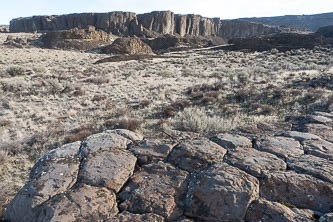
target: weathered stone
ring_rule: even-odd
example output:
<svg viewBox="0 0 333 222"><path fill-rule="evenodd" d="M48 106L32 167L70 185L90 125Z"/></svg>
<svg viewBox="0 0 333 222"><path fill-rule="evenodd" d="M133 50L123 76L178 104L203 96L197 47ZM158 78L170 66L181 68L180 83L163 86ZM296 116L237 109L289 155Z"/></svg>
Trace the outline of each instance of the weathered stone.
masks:
<svg viewBox="0 0 333 222"><path fill-rule="evenodd" d="M117 54L127 54L131 55L138 54L151 54L152 50L149 45L148 45L142 41L138 38L134 38L129 37L125 38L119 38L114 41L111 45L104 47L102 51L105 53L110 54L110 53Z"/></svg>
<svg viewBox="0 0 333 222"><path fill-rule="evenodd" d="M306 124L303 129L304 131L321 137L322 138L331 142L333 142L333 131L332 127L326 125L320 124Z"/></svg>
<svg viewBox="0 0 333 222"><path fill-rule="evenodd" d="M274 172L269 174L261 181L260 188L260 197L273 201L280 202L282 201L300 208L303 208L315 210L325 213L332 211L333 207L333 184L320 180L309 175L299 174L295 172L290 171L288 172Z"/></svg>
<svg viewBox="0 0 333 222"><path fill-rule="evenodd" d="M83 160L79 174L78 180L83 183L85 183L94 186L100 186L108 188L117 192L119 191L133 173L135 166L136 162L136 158L130 152L118 149L112 149L114 150L99 153L99 155L89 155Z"/></svg>
<svg viewBox="0 0 333 222"><path fill-rule="evenodd" d="M226 133L227 134L219 134L212 138L210 139L213 141L224 148L231 150L238 148L244 147L247 148L252 147L252 141L247 138L243 136L238 135L234 135Z"/></svg>
<svg viewBox="0 0 333 222"><path fill-rule="evenodd" d="M89 154L92 154L98 152L104 151L108 151L112 150L116 148L121 149L127 149L127 146L131 141L120 135L119 134L110 132L111 133L103 133L97 134L90 136L83 141L82 144L81 151L81 155L86 156Z"/></svg>
<svg viewBox="0 0 333 222"><path fill-rule="evenodd" d="M9 31L9 26L7 25L0 25L0 33L8 33Z"/></svg>
<svg viewBox="0 0 333 222"><path fill-rule="evenodd" d="M93 30L90 25L90 29L80 29L76 28L68 30L56 31L49 32L43 35L40 39L44 47L52 49L69 49L84 50L88 50L100 47L109 43L109 35L103 31L99 31Z"/></svg>
<svg viewBox="0 0 333 222"><path fill-rule="evenodd" d="M333 183L333 161L326 160L312 155L302 155L304 156L290 158L287 160L288 166L291 169L299 173L308 174L312 176L323 180L329 182Z"/></svg>
<svg viewBox="0 0 333 222"><path fill-rule="evenodd" d="M83 185L78 188L76 188L65 193L57 195L46 202L38 209L39 214L35 221L46 221L55 222L59 221L74 222L79 220L82 221L102 221L106 218L111 218L117 214L118 210L116 200L116 196L113 192L108 190L109 189L87 186L89 185Z"/></svg>
<svg viewBox="0 0 333 222"><path fill-rule="evenodd" d="M323 112L314 112L315 115L323 116L329 118L333 120L333 113Z"/></svg>
<svg viewBox="0 0 333 222"><path fill-rule="evenodd" d="M297 140L302 143L303 142L307 140L320 140L321 138L319 136L309 133L294 131L288 131L286 132L285 132L281 135L283 136L295 139L296 140Z"/></svg>
<svg viewBox="0 0 333 222"><path fill-rule="evenodd" d="M135 214L125 211L124 211L113 218L109 220L104 221L107 222L131 222L135 221L136 222L164 222L165 220L163 217L156 214L151 213L143 214Z"/></svg>
<svg viewBox="0 0 333 222"><path fill-rule="evenodd" d="M36 167L39 165L37 164L48 160L57 160L65 158L77 158L79 155L81 143L82 142L78 141L73 143L63 145L59 148L52 150L46 153L38 162L35 166ZM30 171L33 172L33 171L34 170Z"/></svg>
<svg viewBox="0 0 333 222"><path fill-rule="evenodd" d="M221 20L218 18L206 18L199 15L175 15L170 11L157 11L138 15L134 13L126 12L92 13L87 13L52 16L35 16L27 18L18 18L10 21L10 28L11 32L33 32L38 31L40 32L71 29L76 27L81 28L87 28L93 26L104 31L119 35L132 35L141 36L147 33L168 34L177 34L183 37L186 35L197 37L198 36L213 37L217 36L227 40L233 38L240 38L258 36L280 32L280 28L268 26L262 24L245 21L235 20Z"/></svg>
<svg viewBox="0 0 333 222"><path fill-rule="evenodd" d="M143 27L150 31L151 31L163 34L173 34L174 28L174 13L170 11L156 11L154 12L137 15L139 23L143 25Z"/></svg>
<svg viewBox="0 0 333 222"><path fill-rule="evenodd" d="M259 138L256 142L256 148L261 151L272 153L281 158L287 158L290 156L297 156L302 155L304 154L304 150L302 148L301 144L297 141L291 138L281 137L274 137L266 136L268 137Z"/></svg>
<svg viewBox="0 0 333 222"><path fill-rule="evenodd" d="M36 214L36 210L41 204L57 194L64 192L76 183L80 162L80 158L76 156L80 147L80 143L73 143L75 144L66 145L56 150L49 152L46 156L42 158L35 164L30 173L29 182L25 184L25 185L11 202L8 207L5 216L7 220L15 222L16 221L21 221L23 217L27 221L35 221L37 216Z"/></svg>
<svg viewBox="0 0 333 222"><path fill-rule="evenodd" d="M323 140L316 140L314 141L305 141L303 147L306 154L310 154L315 156L327 159L332 161L333 159L333 143Z"/></svg>
<svg viewBox="0 0 333 222"><path fill-rule="evenodd" d="M122 202L119 209L123 209L133 213L137 213L141 214L146 213L154 213L162 216L170 220L174 220L183 214L180 201L186 193L186 189L187 185L186 180L188 174L184 171L177 169L169 164L160 162L147 165L144 166L141 171L132 176L128 183L123 189L119 196Z"/></svg>
<svg viewBox="0 0 333 222"><path fill-rule="evenodd" d="M129 147L129 150L138 158L138 162L140 165L147 164L154 162L162 161L168 156L172 149L173 149L174 145L166 144L159 142L161 141L155 140L144 140L140 142L135 144L134 144Z"/></svg>
<svg viewBox="0 0 333 222"><path fill-rule="evenodd" d="M327 124L332 123L333 120L331 118L319 115L310 115L306 117L306 121L309 123L318 124Z"/></svg>
<svg viewBox="0 0 333 222"><path fill-rule="evenodd" d="M326 214L321 217L320 216L319 222L333 222L333 213L329 213L327 214Z"/></svg>
<svg viewBox="0 0 333 222"><path fill-rule="evenodd" d="M274 155L270 153L265 152L261 152L255 149L251 148L239 148L234 151L230 151L226 156L226 162L231 165L236 167L256 177L261 177L265 173L275 171L281 171L286 170L287 164L281 159Z"/></svg>
<svg viewBox="0 0 333 222"><path fill-rule="evenodd" d="M140 141L144 139L145 138L141 135L132 131L124 129L117 129L115 130L107 130L106 133L115 133L120 135L134 142L135 141Z"/></svg>
<svg viewBox="0 0 333 222"><path fill-rule="evenodd" d="M259 196L259 183L256 178L236 168L224 163L218 163L198 173L193 174L189 183L189 189L186 200L185 215L207 221L241 221L245 217L247 209L251 202Z"/></svg>
<svg viewBox="0 0 333 222"><path fill-rule="evenodd" d="M279 203L275 202L271 202L263 199L259 199L252 202L247 212L245 219L248 222L259 222L257 221L266 222L293 222L298 221L296 222L307 221L313 221L311 220L305 220L310 218L297 214L294 212L289 208Z"/></svg>
<svg viewBox="0 0 333 222"><path fill-rule="evenodd" d="M195 171L208 166L215 163L224 161L222 160L227 151L222 147L210 141L200 140L196 140L188 142L184 142L174 148L168 159L172 164L184 170L191 172Z"/></svg>

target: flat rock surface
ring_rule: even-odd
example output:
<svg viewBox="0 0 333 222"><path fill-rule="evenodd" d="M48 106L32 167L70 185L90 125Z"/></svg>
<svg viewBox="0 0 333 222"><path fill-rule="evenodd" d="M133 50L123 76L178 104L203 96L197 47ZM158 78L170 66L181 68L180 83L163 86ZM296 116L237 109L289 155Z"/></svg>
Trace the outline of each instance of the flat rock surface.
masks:
<svg viewBox="0 0 333 222"><path fill-rule="evenodd" d="M83 141L82 144L81 151L81 155L85 156L89 154L92 154L96 152L104 151L108 151L114 148L123 149L127 149L127 146L130 142L130 140L122 136L117 133L110 132L108 133L103 133L97 134L90 136Z"/></svg>
<svg viewBox="0 0 333 222"><path fill-rule="evenodd" d="M256 177L261 177L265 172L269 172L280 171L286 170L287 164L281 159L274 155L270 153L265 152L261 152L255 149L251 148L239 148L234 151L229 152L226 157L226 162L231 165L236 167Z"/></svg>
<svg viewBox="0 0 333 222"><path fill-rule="evenodd" d="M318 140L322 139L318 136L310 133L295 131L286 131L288 132L284 132L282 135L286 137L292 138L296 140L297 140L302 143L303 142L307 140Z"/></svg>
<svg viewBox="0 0 333 222"><path fill-rule="evenodd" d="M327 140L331 142L333 142L333 130L331 126L323 125L325 124L306 124L304 127L304 131L309 133L314 134L319 136L323 139Z"/></svg>
<svg viewBox="0 0 333 222"><path fill-rule="evenodd" d="M120 194L121 203L120 208L133 213L154 213L163 216L169 220L173 220L179 217L183 214L181 207L177 204L186 193L187 185L186 179L188 174L187 172L180 170L167 163L159 162L160 163L155 163L144 166L141 171L137 172L129 181Z"/></svg>
<svg viewBox="0 0 333 222"><path fill-rule="evenodd" d="M210 165L218 162L222 162L225 154L226 154L227 150L213 142L204 140L196 140L189 142L184 142L175 147L167 160L174 165L184 170L191 172L206 167Z"/></svg>
<svg viewBox="0 0 333 222"><path fill-rule="evenodd" d="M117 214L118 210L116 201L116 197L114 193L105 188L93 187L87 185L83 185L79 187L62 194L56 196L44 203L39 209L38 221L50 221L55 222L59 221L74 222L79 218L83 221L101 221L105 218L111 217Z"/></svg>
<svg viewBox="0 0 333 222"><path fill-rule="evenodd" d="M258 150L274 154L279 157L286 159L290 156L298 156L304 154L304 151L300 143L294 139L285 137L276 137L266 136L268 137L259 138L256 142L256 147Z"/></svg>
<svg viewBox="0 0 333 222"><path fill-rule="evenodd" d="M315 141L306 141L303 146L306 153L309 154L326 159L333 160L333 143L323 140L317 140Z"/></svg>
<svg viewBox="0 0 333 222"><path fill-rule="evenodd" d="M127 151L114 148L113 150L99 153L99 155L90 155L86 157L83 161L81 165L81 169L78 178L80 182L95 186L102 186L115 191L118 192L126 182L133 173L136 162L136 157L131 153Z"/></svg>
<svg viewBox="0 0 333 222"><path fill-rule="evenodd" d="M219 163L209 167L209 168L198 173L192 175L189 185L189 189L186 201L186 215L206 221L221 221L221 217L225 221L241 221L245 216L248 207L253 200L259 197L259 183L256 178L240 170L225 163Z"/></svg>
<svg viewBox="0 0 333 222"><path fill-rule="evenodd" d="M314 177L321 179L325 181L330 182L333 184L333 161L328 160L311 155L304 155L302 156L288 159L287 164L288 162L288 167L299 173L308 174Z"/></svg>
<svg viewBox="0 0 333 222"><path fill-rule="evenodd" d="M131 151L138 159L138 161L140 165L147 164L154 162L162 161L168 156L172 149L173 149L174 145L161 143L160 141L156 140L144 140L138 143L135 143L129 147L129 151Z"/></svg>
<svg viewBox="0 0 333 222"><path fill-rule="evenodd" d="M230 134L226 133L227 134L219 134L212 138L211 140L213 141L224 148L230 150L235 149L241 147L252 147L252 143L251 140L243 136Z"/></svg>
<svg viewBox="0 0 333 222"><path fill-rule="evenodd" d="M282 201L296 207L301 208L316 210L325 213L331 212L333 208L333 184L321 180L306 174L299 174L295 172L290 171L288 172L278 172L272 173L268 175L261 181L260 186L260 196L265 199L278 202Z"/></svg>

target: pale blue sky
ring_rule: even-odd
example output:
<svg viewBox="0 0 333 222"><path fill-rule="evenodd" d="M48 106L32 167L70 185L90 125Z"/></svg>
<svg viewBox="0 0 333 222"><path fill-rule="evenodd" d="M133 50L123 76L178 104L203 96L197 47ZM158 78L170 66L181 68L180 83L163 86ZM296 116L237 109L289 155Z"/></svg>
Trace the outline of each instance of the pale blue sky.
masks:
<svg viewBox="0 0 333 222"><path fill-rule="evenodd" d="M12 18L23 17L35 15L50 15L85 12L129 11L139 13L148 12L156 10L170 10L180 14L187 14L189 13L200 14L207 17L218 17L225 19L244 17L252 17L273 16L291 14L312 14L328 12L333 12L333 0L1 0L0 13L0 24L8 24Z"/></svg>

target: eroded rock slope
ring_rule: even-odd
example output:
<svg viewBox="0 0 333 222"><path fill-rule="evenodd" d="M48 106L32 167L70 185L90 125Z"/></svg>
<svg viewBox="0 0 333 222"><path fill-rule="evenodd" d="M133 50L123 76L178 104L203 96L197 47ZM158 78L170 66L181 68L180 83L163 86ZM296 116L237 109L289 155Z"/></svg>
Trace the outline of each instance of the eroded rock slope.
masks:
<svg viewBox="0 0 333 222"><path fill-rule="evenodd" d="M174 142L155 139L146 139L135 133L125 130L114 130L90 136L83 141L65 145L48 153L35 164L31 171L29 180L9 205L4 217L12 222L21 221L91 221L277 221L321 221L331 221L333 210L333 113L318 113L307 116L289 116L286 120L291 126L290 130L270 135L241 135L226 133L215 135L210 140L194 135L186 139L180 139Z"/></svg>

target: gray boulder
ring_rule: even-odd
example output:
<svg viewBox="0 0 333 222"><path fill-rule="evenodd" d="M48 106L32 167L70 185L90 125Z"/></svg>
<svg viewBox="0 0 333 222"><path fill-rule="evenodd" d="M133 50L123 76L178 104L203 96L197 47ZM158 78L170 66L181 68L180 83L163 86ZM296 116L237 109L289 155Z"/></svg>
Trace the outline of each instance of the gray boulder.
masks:
<svg viewBox="0 0 333 222"><path fill-rule="evenodd" d="M230 151L225 158L227 163L240 169L255 177L262 177L265 173L269 172L278 171L282 171L287 169L287 164L281 159L271 153L261 152L255 149L251 148L239 148L234 151Z"/></svg>
<svg viewBox="0 0 333 222"><path fill-rule="evenodd" d="M194 140L189 142L184 142L175 147L169 157L168 161L182 169L191 172L201 169L218 162L222 162L225 155L227 151L222 147L210 141L202 140Z"/></svg>
<svg viewBox="0 0 333 222"><path fill-rule="evenodd" d="M186 180L188 173L178 169L167 163L160 162L147 165L144 166L141 171L132 176L128 183L123 189L119 196L122 202L120 205L120 209L130 211L128 212L141 214L148 213L154 213L162 216L166 218L170 221L175 220L183 214L181 203L181 199L186 195L187 184Z"/></svg>
<svg viewBox="0 0 333 222"><path fill-rule="evenodd" d="M185 214L191 217L206 221L242 221L246 215L247 209L251 202L259 197L259 183L256 178L236 168L224 163L218 163L205 170L199 172L192 175L189 185L189 189L186 200Z"/></svg>
<svg viewBox="0 0 333 222"><path fill-rule="evenodd" d="M260 196L265 199L277 202L283 201L284 202L294 206L300 208L310 209L326 213L330 212L333 208L333 184L321 180L316 178L309 175L301 174L295 172L289 171L287 172L274 172L269 174L261 181L260 186Z"/></svg>

